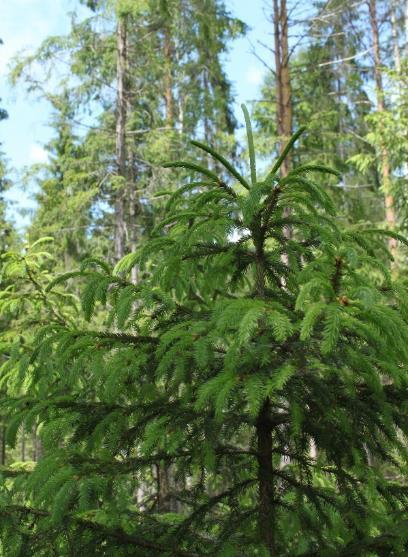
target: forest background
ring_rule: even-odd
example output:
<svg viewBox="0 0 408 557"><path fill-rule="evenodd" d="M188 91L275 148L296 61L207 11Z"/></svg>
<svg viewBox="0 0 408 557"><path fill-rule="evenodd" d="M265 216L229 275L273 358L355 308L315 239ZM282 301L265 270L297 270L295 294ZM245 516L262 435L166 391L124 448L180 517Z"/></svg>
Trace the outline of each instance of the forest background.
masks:
<svg viewBox="0 0 408 557"><path fill-rule="evenodd" d="M85 2L42 3L40 7L30 0L19 0L18 2L2 4L1 13L4 29L0 60L1 74L0 96L3 100L3 110L9 113L2 126L3 150L8 163L8 176L10 183L5 193L8 211L19 233L23 233L30 222L37 203L35 199L37 188L35 180L26 173L29 165L48 163L49 151L46 147L52 136L52 105L39 90L31 96L28 104L23 82L10 84L11 60L20 53L33 51L47 37L68 34L73 16L78 21L85 20L91 13ZM331 73L332 80L344 73L359 75L359 86L368 99L358 99L356 107L371 103L371 109L375 107L374 54L367 2L349 6L333 5L334 9L325 14L325 3L297 2L288 5L289 42L291 62L300 51L311 49L312 39L317 39L314 27L322 26L341 28L348 17L348 26L339 35L326 31L332 43L327 52L327 59L323 60L322 49L318 63L327 64L326 71ZM243 101L259 107L266 100L261 90L262 80L266 82L274 70L272 5L262 1L252 4L236 1L227 6L233 16L246 25L245 30L227 41L220 52L227 79L231 82L231 109L241 128L243 120L239 106ZM377 5L383 79L388 80L388 92L396 90L395 73L401 69L401 61L405 56L407 27L404 2L385 2ZM96 106L89 109L83 120L75 124L75 133L83 137L98 110ZM367 146L361 138L358 143L355 129L344 134L353 141L356 153ZM49 88L57 92L57 80L65 75L64 66L68 62L60 60L60 66L55 73L55 87ZM358 161L343 156L349 167L356 167ZM340 101L341 94L327 90ZM405 119L398 126L404 131ZM319 11L323 10L321 20L317 19ZM360 184L369 191L369 184ZM242 138L242 134L237 128L237 136ZM394 105L397 111L404 107ZM348 95L352 95L350 83ZM314 117L318 121L319 110ZM38 74L39 81L45 77ZM359 192L364 196L368 192Z"/></svg>
<svg viewBox="0 0 408 557"><path fill-rule="evenodd" d="M125 448L123 438L137 427L118 420L113 400L126 401L131 373L126 364L134 339L129 331L141 331L146 324L133 315L139 303L158 312L159 327L152 334L162 339L161 318L168 311L178 317L177 302L205 307L208 283L200 284L195 293L184 276L178 281L176 258L150 261L147 252L156 245L158 230L170 236L179 229L164 219L170 206L163 195L190 192L187 180L206 165L206 177L220 184L226 194L235 197L223 180L229 172L244 189L250 189L243 176L251 175L252 204L234 207L228 218L241 212L248 220L257 203L266 202L266 223L274 206L263 189L273 179L267 163L278 157L280 178L290 185L297 167L326 165L334 170L312 182L301 181L313 200L298 214L296 195L289 201L295 205L276 221L282 230L274 239L282 249L267 280L278 283L283 306L290 308L273 331L276 341L292 341L292 322L305 307L309 328L302 324L301 342L321 326L323 358L344 341L344 361L353 368L336 312L307 314L307 295L302 293L304 275L300 271L292 285L286 267L305 266L317 241L296 230L302 220L319 232L322 245L337 245L323 219L332 212L351 243L356 226L369 232L378 227L387 237L380 246L390 251L366 262L360 245L336 256L336 274L328 282L343 313L351 312L348 295L339 296L343 258L350 267L367 264L367 286L354 283L357 298L371 310L391 289L391 280L405 281L407 256L404 240L408 225L407 175L408 127L407 63L408 53L408 6L403 0L225 2L221 0L82 0L67 4L52 2L49 7L57 25L42 38L35 27L36 2L15 2L2 8L7 18L20 8L22 20L31 20L34 47L9 58L16 41L5 29L0 48L10 60L2 74L0 125L3 131L0 157L1 355L0 463L7 479L2 496L6 515L33 513L34 519L4 522L8 546L18 555L28 543L33 555L41 555L37 538L69 556L71 540L91 548L90 532L98 523L97 543L109 545L115 537L110 529L121 489L134 497L124 512L134 512L134 501L160 516L159 538L170 539L165 523L185 511L184 502L175 502L171 491L187 491L196 480L201 489L206 481L199 475L215 455L201 455L188 469L168 466L162 456L137 477L137 489L103 483L81 459L86 442L96 468L107 458L114 478L117 464L163 447L164 420L154 415L141 445ZM247 271L249 254L238 250L249 239L230 222L215 222L217 250L228 252L231 238L237 243L237 269L223 297L262 298L270 295L255 266L255 278ZM305 469L326 465L328 447L316 428L300 443L297 435L303 424L298 403L291 410L294 447L302 453L297 489L307 500L311 488ZM385 313L366 330L368 347L381 344L377 329L386 324L389 334L402 335L394 353L381 354L393 369L392 380L366 380L374 393L401 387L400 371L406 363L404 325ZM361 530L334 525L345 553L364 530L368 546L355 555L396 554L406 541L372 538L379 527L372 516ZM315 542L336 556L332 529L321 541L308 506L298 523L313 533L292 554L309 555ZM287 542L271 539L260 518L260 541L251 526L243 533L253 544L253 555L275 555ZM377 456L388 463L380 474L400 482L399 460L387 454L374 434L367 458L374 471ZM251 344L256 326L264 330L256 300L241 316L239 342ZM243 501L230 500L219 555L235 555L241 542L227 540L237 505L241 511L253 494ZM228 412L230 379L221 373L227 384L218 387L210 382L192 387L209 407L216 388L225 396L214 403ZM159 356L157 390L163 381L185 381L181 339L174 380L163 348ZM75 406L78 421L103 400L101 423L78 426L74 441L70 437L76 396L85 392L83 407ZM259 431L265 406L257 399L266 388L261 379L248 390L249 417L259 413L255 424ZM199 551L213 526L195 539L186 524L185 548ZM144 280L157 279L162 264L160 301L143 291ZM347 463L336 461L342 472L362 474L346 466L364 452L361 437ZM292 367L284 367L273 389L290 389ZM106 361L120 353L111 365L124 376L108 377L108 366L97 355L106 348ZM72 512L94 512L106 500L107 516L83 515L69 523ZM330 271L320 267L308 295L323 296L318 280ZM202 508L219 495L220 486L211 484L203 496ZM214 369L204 346L197 356L198 368ZM68 521L67 539L59 539L55 531L58 521ZM93 380L90 393L82 388L81 365ZM80 346L78 330L63 338L63 327L80 327L86 332ZM297 130L304 132L289 154L284 147ZM36 490L47 475L55 479L36 500ZM67 366L73 357L72 375L54 377L55 370ZM180 163L170 170L164 164L181 159L195 160L200 167ZM402 450L384 418L385 438ZM296 312L281 292L292 288L296 301ZM293 237L306 249L299 255L290 254ZM76 465L84 478L79 495L75 492ZM128 526L124 518L118 540L125 546ZM201 217L203 206L197 205L183 219ZM255 294L248 293L244 276L254 278ZM246 430L237 441L240 448L251 443ZM351 477L343 475L344 488L354 495ZM149 543L153 543L157 533L149 521ZM244 139L250 115L254 134ZM249 114L238 111L241 100L246 102ZM53 492L57 493L57 508L50 509ZM124 354L115 343L130 343ZM41 2L41 15L47 18L47 4ZM65 286L55 277L67 272ZM266 181L257 183L255 166ZM101 329L110 331L100 345ZM37 507L18 506L22 499ZM283 408L291 400L281 393ZM321 221L316 204L326 212ZM101 268L94 276L87 266ZM146 405L154 394L145 391ZM395 412L400 412L398 391ZM372 248L364 244L368 259ZM62 461L63 476L56 472ZM160 543L153 550L163 554ZM88 329L89 321L99 332Z"/></svg>

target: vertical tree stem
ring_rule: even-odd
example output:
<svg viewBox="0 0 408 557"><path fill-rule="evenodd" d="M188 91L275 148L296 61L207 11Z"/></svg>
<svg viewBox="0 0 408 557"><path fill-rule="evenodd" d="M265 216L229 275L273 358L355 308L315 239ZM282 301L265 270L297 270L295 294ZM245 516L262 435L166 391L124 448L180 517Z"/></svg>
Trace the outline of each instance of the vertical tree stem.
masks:
<svg viewBox="0 0 408 557"><path fill-rule="evenodd" d="M272 427L270 418L271 408L270 400L267 396L263 403L255 424L256 429L257 447L258 473L258 525L260 540L269 553L270 557L276 556L275 543L275 524L274 479L272 456L272 448L273 444L272 435ZM256 254L257 252L255 275L255 284L256 294L259 298L263 298L265 294L265 281L264 238L259 224L255 224L253 228L253 236L256 240Z"/></svg>
<svg viewBox="0 0 408 557"><path fill-rule="evenodd" d="M258 521L260 540L267 549L271 557L276 556L276 545L274 487L274 478L272 458L272 449L273 445L272 434L272 428L270 420L270 401L267 397L259 413L256 424L258 461L258 486L259 492Z"/></svg>
<svg viewBox="0 0 408 557"><path fill-rule="evenodd" d="M116 158L117 174L126 180L126 131L127 109L126 103L127 59L127 31L126 18L123 14L118 16L117 31L117 89L116 112ZM115 237L114 241L115 255L117 260L123 257L125 249L126 223L125 225L124 192L125 188L122 185L115 193Z"/></svg>
<svg viewBox="0 0 408 557"><path fill-rule="evenodd" d="M385 112L384 93L382 74L378 24L377 13L376 0L369 0L369 13L373 42L374 64L374 71L376 87L377 105L377 109L379 113ZM391 172L389 155L387 147L385 143L381 147L381 162L383 182L386 222L390 230L395 230L396 220L394 205L394 197L391 191ZM394 258L396 254L397 243L394 238L389 238L389 248Z"/></svg>

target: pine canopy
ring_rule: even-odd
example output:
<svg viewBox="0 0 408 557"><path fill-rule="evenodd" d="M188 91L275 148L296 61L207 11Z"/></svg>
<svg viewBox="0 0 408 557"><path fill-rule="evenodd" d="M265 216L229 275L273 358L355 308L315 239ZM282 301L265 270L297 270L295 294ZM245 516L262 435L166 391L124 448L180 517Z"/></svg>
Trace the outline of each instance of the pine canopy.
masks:
<svg viewBox="0 0 408 557"><path fill-rule="evenodd" d="M35 291L40 306L38 323L32 325L30 341L9 338L9 357L1 369L1 388L8 390L1 407L8 415L8 443L13 444L20 429L38 429L44 452L38 464L4 469L0 495L0 554L16 556L264 557L403 556L407 550L406 489L406 399L408 352L408 298L405 286L393 279L384 237L393 233L361 226L343 229L325 185L336 173L318 164L298 166L282 178L279 167L304 129L295 134L269 172L258 177L250 120L244 107L247 128L250 174L249 178L208 145L193 143L211 159L210 169L195 162L172 161L167 168L184 168L189 178L177 191L159 195L168 197L165 219L156 227L150 240L112 269L103 261L88 258L77 272L51 279L32 267L30 288L21 294L27 304ZM17 316L17 288L9 287L0 300L3 311ZM28 265L10 256L6 274L24 276ZM79 303L64 295L67 282L77 284L81 292ZM138 283L130 281L132 267L138 266Z"/></svg>

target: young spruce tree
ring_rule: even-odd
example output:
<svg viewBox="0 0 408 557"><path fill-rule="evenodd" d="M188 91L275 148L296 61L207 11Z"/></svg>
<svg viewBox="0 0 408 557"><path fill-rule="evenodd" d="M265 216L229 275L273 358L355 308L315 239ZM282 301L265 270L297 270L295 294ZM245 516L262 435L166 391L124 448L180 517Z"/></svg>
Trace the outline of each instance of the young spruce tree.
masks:
<svg viewBox="0 0 408 557"><path fill-rule="evenodd" d="M303 129L294 135L268 174L261 181L257 175L250 122L245 108L250 158L249 180L210 147L194 141L196 147L212 156L232 177L230 185L211 170L190 162L169 163L168 168L183 167L196 177L169 196L166 219L156 228L154 238L136 253L129 254L112 270L103 261L87 260L78 273L87 280L82 296L83 317L65 319L62 310L41 329L28 359L17 356L19 386L13 381L13 392L2 402L8 413L10 443L20 424L38 424L44 455L32 470L5 470L0 499L1 556L180 556L185 557L402 556L407 551L404 473L406 461L406 372L408 357L408 300L405 289L391 278L383 235L392 233L365 229L341 230L336 223L336 210L324 189L313 182L313 174L333 172L318 165L301 165L280 178L280 166ZM162 463L171 468L173 512L163 512L159 501ZM78 274L72 272L48 284L47 297ZM126 279L134 264L141 270L137 285ZM9 379L13 364L7 366Z"/></svg>

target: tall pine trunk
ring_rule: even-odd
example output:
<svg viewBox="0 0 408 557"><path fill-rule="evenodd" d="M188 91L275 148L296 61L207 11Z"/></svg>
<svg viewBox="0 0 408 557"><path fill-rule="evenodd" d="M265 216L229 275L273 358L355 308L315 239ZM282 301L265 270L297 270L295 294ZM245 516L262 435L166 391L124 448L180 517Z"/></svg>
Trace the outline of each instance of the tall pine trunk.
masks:
<svg viewBox="0 0 408 557"><path fill-rule="evenodd" d="M163 7L165 21L163 29L163 50L165 71L164 76L164 90L165 100L166 122L168 127L172 128L174 123L174 106L173 83L173 71L172 73L174 51L173 40L171 30L171 25L170 20L171 16L168 5L166 0Z"/></svg>
<svg viewBox="0 0 408 557"><path fill-rule="evenodd" d="M142 214L142 209L139 194L137 187L137 172L135 158L134 146L128 144L126 151L127 159L126 180L127 180L125 189L126 199L129 208L128 211L128 220L127 224L129 247L130 252L134 253L136 251L139 234L142 225L138 223L138 219ZM137 265L134 265L131 270L131 280L135 285L138 281L139 270ZM132 108L130 95L127 95L126 103L127 107L127 115L131 114Z"/></svg>
<svg viewBox="0 0 408 557"><path fill-rule="evenodd" d="M369 17L372 34L374 61L374 72L376 88L376 94L377 110L380 114L385 112L384 93L382 74L381 56L380 52L379 35L376 0L369 0ZM391 189L391 171L389 153L386 144L381 145L381 161L382 183L384 192L385 212L386 223L389 229L395 230L396 224L396 219L394 205L394 198ZM389 238L389 249L394 257L396 254L397 243L395 239Z"/></svg>
<svg viewBox="0 0 408 557"><path fill-rule="evenodd" d="M123 257L125 249L126 230L125 209L125 201L124 196L126 188L126 131L127 109L126 95L127 67L127 39L126 16L118 16L117 31L117 90L116 113L116 168L118 177L124 179L115 192L115 204L114 208L115 226L114 247L116 261Z"/></svg>
<svg viewBox="0 0 408 557"><path fill-rule="evenodd" d="M165 113L165 119L167 127L172 130L175 124L174 95L173 89L174 85L173 80L173 71L175 50L171 25L171 15L167 0L164 0L162 7L164 19L163 32L164 81ZM157 502L157 509L159 513L176 512L177 508L177 502L172 492L176 486L175 473L174 468L165 462L161 461L156 464Z"/></svg>
<svg viewBox="0 0 408 557"><path fill-rule="evenodd" d="M288 18L286 0L273 0L274 49L275 61L275 78L276 116L277 130L279 138L279 152L282 153L286 143L291 137L293 124L292 93L289 61L288 30ZM283 177L287 176L290 170L291 162L290 154L283 162L281 169L281 174ZM284 233L287 238L291 238L291 231L289 227L285 227ZM287 264L287 256L283 255L283 261ZM285 210L285 216L288 216L288 211Z"/></svg>
<svg viewBox="0 0 408 557"><path fill-rule="evenodd" d="M293 120L292 99L292 91L289 62L288 29L288 18L286 0L273 0L274 47L275 57L276 87L275 95L276 97L276 113L277 129L280 141L280 151L281 153L286 143L292 135ZM283 163L281 169L282 176L286 176L290 170L291 160L289 155Z"/></svg>

